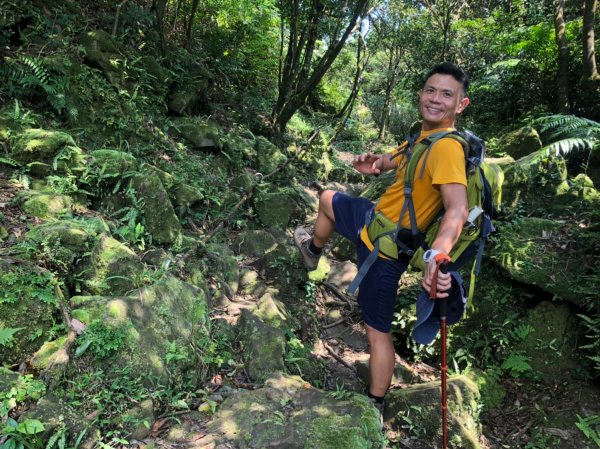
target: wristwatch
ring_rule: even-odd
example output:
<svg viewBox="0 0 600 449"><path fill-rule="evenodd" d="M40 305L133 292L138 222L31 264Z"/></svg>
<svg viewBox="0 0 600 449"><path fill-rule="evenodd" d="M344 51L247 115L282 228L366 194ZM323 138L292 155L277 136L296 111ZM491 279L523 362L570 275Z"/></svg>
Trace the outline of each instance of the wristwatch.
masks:
<svg viewBox="0 0 600 449"><path fill-rule="evenodd" d="M423 260L425 263L429 263L434 260L435 256L441 253L442 252L434 249L428 249L423 255Z"/></svg>

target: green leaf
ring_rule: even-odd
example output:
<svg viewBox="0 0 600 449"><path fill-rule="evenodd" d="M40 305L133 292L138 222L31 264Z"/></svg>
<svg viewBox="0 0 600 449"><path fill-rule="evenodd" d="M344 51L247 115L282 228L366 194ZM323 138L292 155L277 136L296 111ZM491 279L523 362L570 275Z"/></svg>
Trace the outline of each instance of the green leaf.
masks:
<svg viewBox="0 0 600 449"><path fill-rule="evenodd" d="M13 438L9 438L5 443L1 444L0 445L0 449L16 449L16 443L14 439Z"/></svg>
<svg viewBox="0 0 600 449"><path fill-rule="evenodd" d="M38 420L34 419L27 419L23 422L17 426L17 431L22 434L33 435L44 431L45 429L44 425Z"/></svg>
<svg viewBox="0 0 600 449"><path fill-rule="evenodd" d="M15 333L23 329L24 328L0 328L0 346L3 346L10 347L13 340L13 337Z"/></svg>

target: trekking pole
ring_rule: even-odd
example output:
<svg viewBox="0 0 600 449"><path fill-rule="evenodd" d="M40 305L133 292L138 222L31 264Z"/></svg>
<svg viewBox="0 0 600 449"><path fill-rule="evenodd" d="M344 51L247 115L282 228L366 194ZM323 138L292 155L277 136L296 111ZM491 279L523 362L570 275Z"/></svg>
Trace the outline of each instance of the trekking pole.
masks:
<svg viewBox="0 0 600 449"><path fill-rule="evenodd" d="M447 305L447 299L445 298L437 299L437 281L439 272L445 273L446 271L449 260L445 259L441 259L437 264L431 283L430 294L430 299L439 301L440 326L441 342L441 397L442 419L442 437L443 449L447 449L447 387L446 383L447 373L446 346L446 327Z"/></svg>

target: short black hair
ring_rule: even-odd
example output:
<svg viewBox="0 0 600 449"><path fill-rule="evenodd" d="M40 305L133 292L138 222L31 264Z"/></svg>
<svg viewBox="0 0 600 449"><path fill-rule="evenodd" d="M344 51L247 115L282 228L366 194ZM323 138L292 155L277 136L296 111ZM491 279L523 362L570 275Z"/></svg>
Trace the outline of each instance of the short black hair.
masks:
<svg viewBox="0 0 600 449"><path fill-rule="evenodd" d="M424 79L424 85L430 77L436 74L441 74L448 75L452 76L455 80L461 83L463 87L462 90L463 96L466 96L468 91L470 82L468 77L466 73L458 66L450 62L442 62L442 63L435 65L427 74Z"/></svg>

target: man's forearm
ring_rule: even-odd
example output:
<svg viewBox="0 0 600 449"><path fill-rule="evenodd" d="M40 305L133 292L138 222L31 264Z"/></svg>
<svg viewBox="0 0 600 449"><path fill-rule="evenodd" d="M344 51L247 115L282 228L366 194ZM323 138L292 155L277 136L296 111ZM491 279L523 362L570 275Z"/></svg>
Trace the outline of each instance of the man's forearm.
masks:
<svg viewBox="0 0 600 449"><path fill-rule="evenodd" d="M458 210L460 211L447 211L442 218L437 236L431 246L432 248L447 254L449 253L459 237L466 219L467 215L466 211Z"/></svg>

